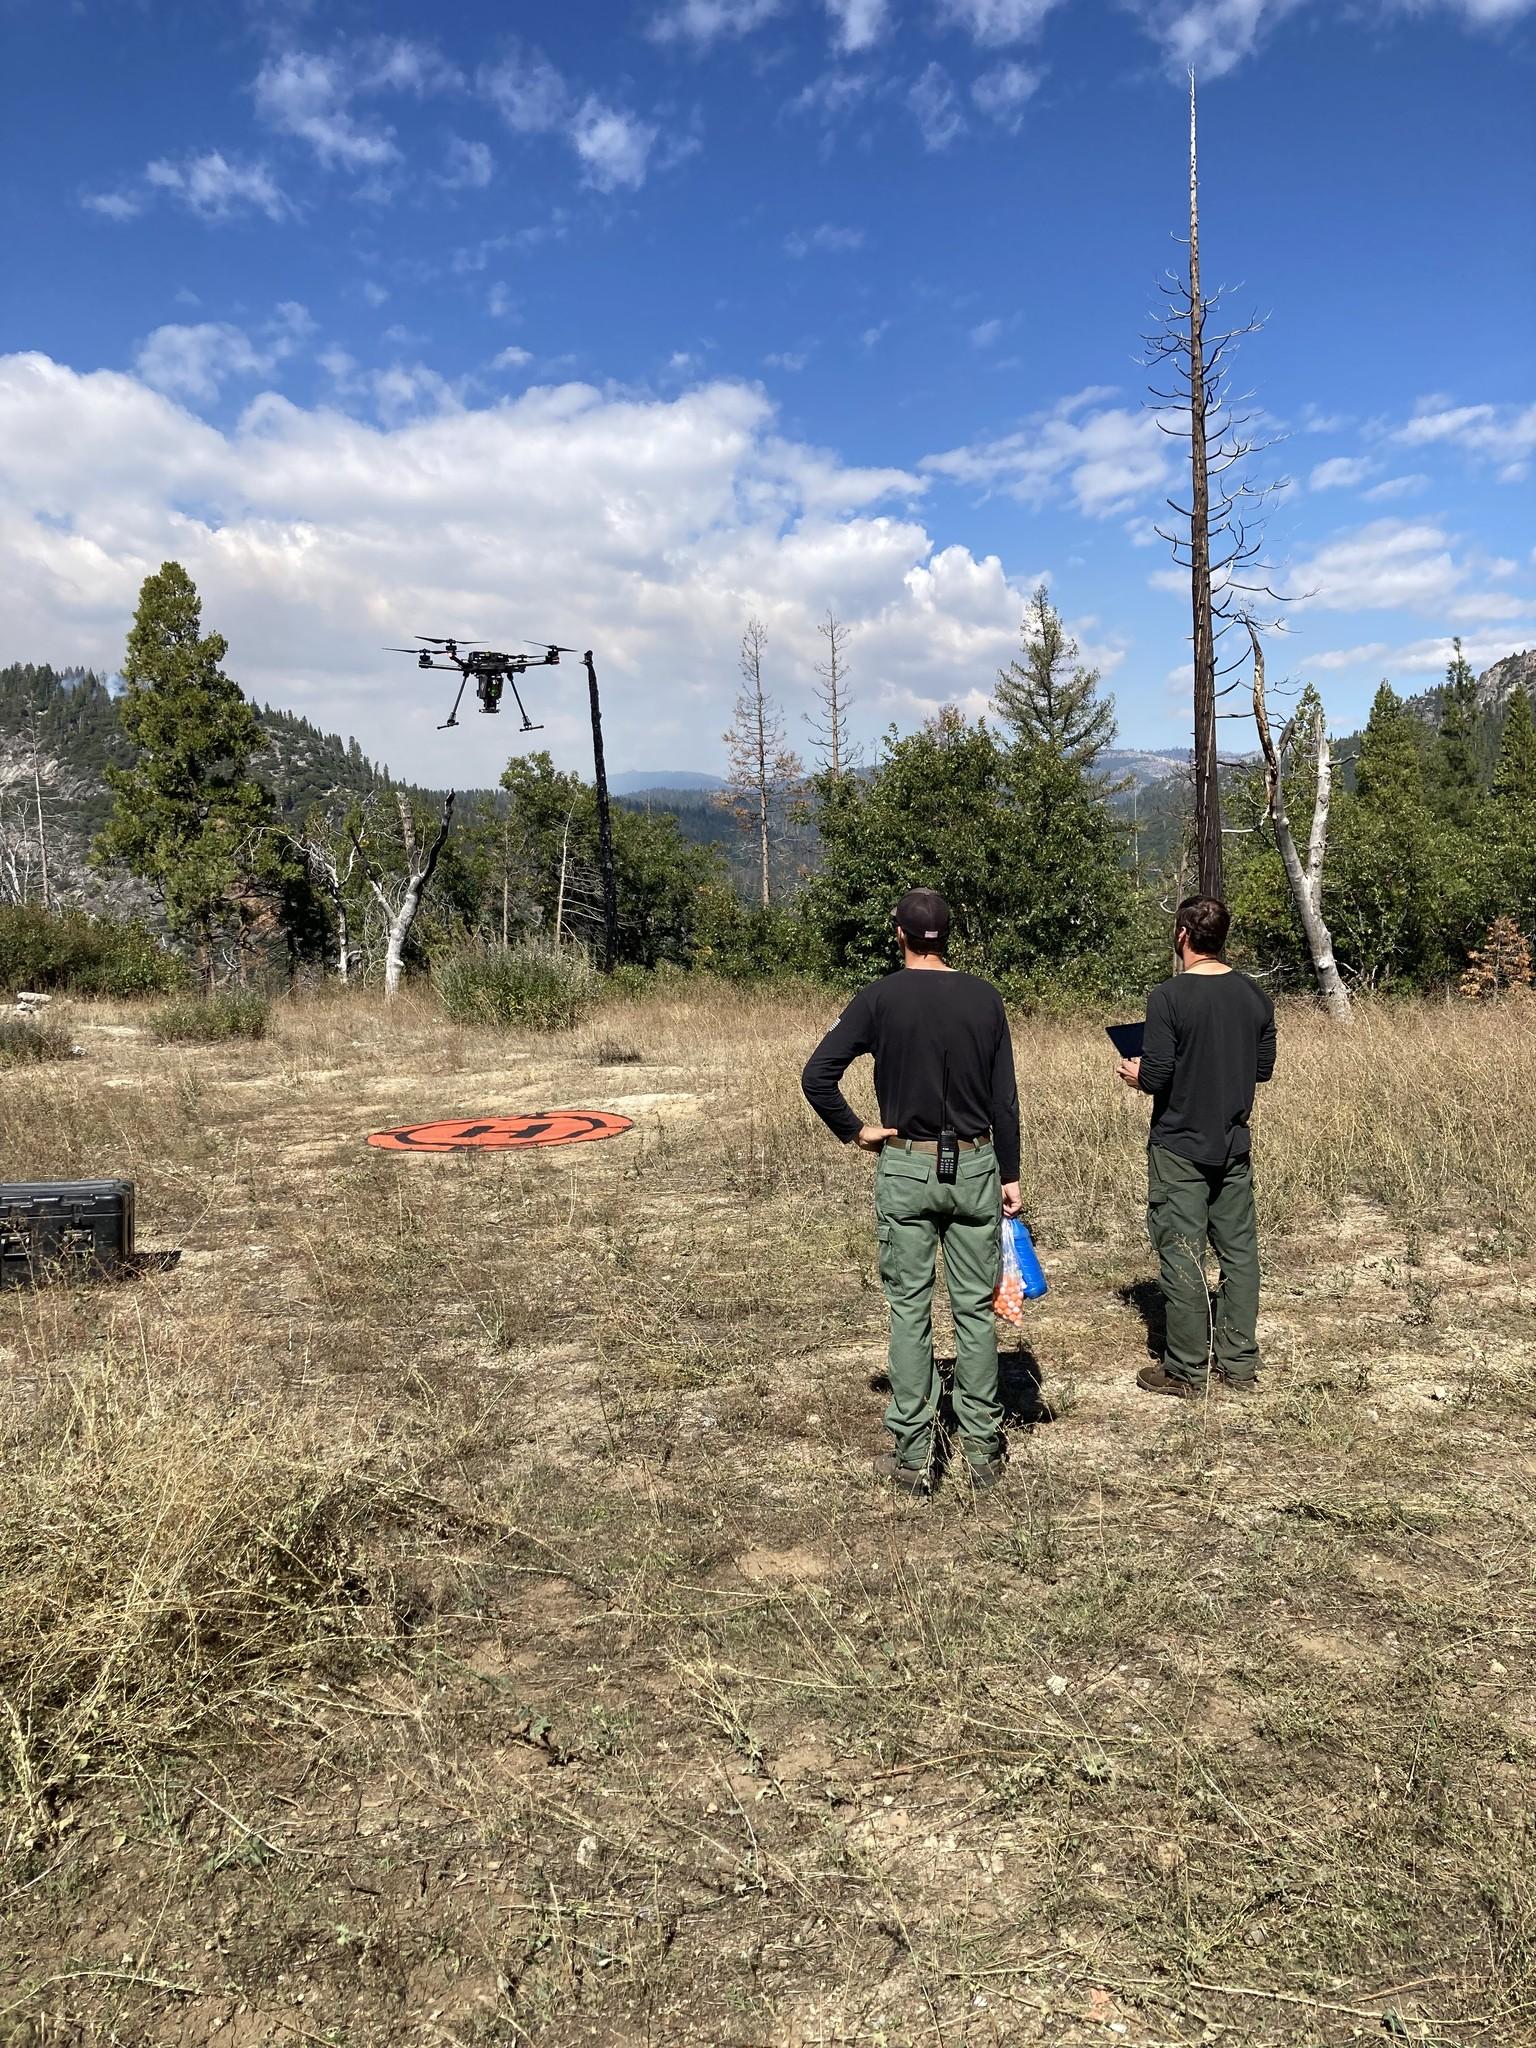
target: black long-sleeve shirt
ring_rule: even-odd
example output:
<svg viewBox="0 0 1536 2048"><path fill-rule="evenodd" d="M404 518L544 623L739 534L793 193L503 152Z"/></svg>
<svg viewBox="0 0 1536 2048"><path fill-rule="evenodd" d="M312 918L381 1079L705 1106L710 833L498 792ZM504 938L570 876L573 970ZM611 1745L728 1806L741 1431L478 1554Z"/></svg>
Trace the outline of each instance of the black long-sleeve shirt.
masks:
<svg viewBox="0 0 1536 2048"><path fill-rule="evenodd" d="M1199 1165L1220 1166L1251 1153L1248 1124L1257 1085L1270 1080L1276 1061L1275 1015L1271 999L1245 975L1187 972L1159 983L1149 994L1139 1086L1154 1097L1150 1141Z"/></svg>
<svg viewBox="0 0 1536 2048"><path fill-rule="evenodd" d="M801 1082L807 1100L837 1137L848 1143L857 1138L862 1122L841 1094L839 1082L854 1059L866 1053L874 1055L876 1091L883 1123L910 1138L934 1141L939 1135L944 1100L946 1055L949 1121L960 1137L980 1138L990 1131L1003 1182L1015 1181L1019 1172L1019 1113L1011 1042L1004 1004L998 992L982 979L957 971L903 968L858 992L807 1062Z"/></svg>

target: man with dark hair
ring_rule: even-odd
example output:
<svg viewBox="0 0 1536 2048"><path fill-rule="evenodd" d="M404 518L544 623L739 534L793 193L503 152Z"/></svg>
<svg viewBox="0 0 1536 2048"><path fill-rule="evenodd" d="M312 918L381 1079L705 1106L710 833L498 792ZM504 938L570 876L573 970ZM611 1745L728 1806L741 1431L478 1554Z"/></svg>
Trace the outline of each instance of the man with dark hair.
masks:
<svg viewBox="0 0 1536 2048"><path fill-rule="evenodd" d="M1019 1214L1019 1120L1011 1041L1002 998L988 983L950 968L945 958L951 915L942 897L930 888L905 892L893 916L902 968L856 994L805 1066L802 1086L810 1104L837 1137L877 1156L875 1191L881 1277L891 1316L889 1359L891 1398L884 1417L895 1451L875 1461L876 1474L913 1493L929 1493L940 1384L933 1357L932 1306L937 1246L943 1244L945 1274L956 1330L954 1410L970 1480L978 1489L994 1486L1005 1468L993 1298L999 1274L1001 1214ZM873 1053L880 1124L864 1126L840 1092L840 1080L855 1057ZM954 1180L939 1180L939 1137L945 1129L959 1136Z"/></svg>
<svg viewBox="0 0 1536 2048"><path fill-rule="evenodd" d="M1118 1067L1122 1081L1153 1096L1149 1149L1148 1231L1159 1256L1167 1325L1165 1358L1137 1374L1144 1391L1197 1399L1206 1392L1213 1354L1216 1381L1234 1394L1252 1394L1260 1365L1256 1333L1260 1277L1249 1124L1257 1084L1269 1081L1277 1058L1274 1009L1268 995L1222 959L1230 925L1228 907L1213 897L1190 897L1178 906L1175 944L1182 971L1149 994L1142 1054ZM1207 1285L1204 1260L1208 1242L1220 1264L1220 1282L1213 1296Z"/></svg>

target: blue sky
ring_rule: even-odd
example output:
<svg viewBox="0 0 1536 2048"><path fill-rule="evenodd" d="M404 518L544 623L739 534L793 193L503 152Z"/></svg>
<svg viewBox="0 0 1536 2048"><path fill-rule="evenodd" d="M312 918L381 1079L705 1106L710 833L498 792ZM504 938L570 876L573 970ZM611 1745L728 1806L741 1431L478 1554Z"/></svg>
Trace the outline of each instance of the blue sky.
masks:
<svg viewBox="0 0 1536 2048"><path fill-rule="evenodd" d="M170 553L188 563L247 689L351 734L402 773L469 784L493 776L514 736L507 725L436 734L441 705L382 644L414 631L559 638L600 650L616 766L717 768L747 614L767 622L770 678L796 737L829 604L850 623L857 726L865 741L952 699L980 709L1041 575L1115 693L1126 742L1177 746L1186 732L1187 596L1150 528L1174 479L1135 358L1185 200L1185 65L1200 68L1205 274L1269 320L1239 366L1278 442L1256 473L1294 480L1271 515L1270 544L1296 632L1270 667L1316 680L1340 730L1356 723L1383 673L1406 691L1434 679L1455 631L1480 663L1536 639L1536 0L654 0L569 6L235 5L207 0L0 0L10 78L3 218L11 283L0 306L0 537L12 592L3 657L115 663L141 575ZM578 677L563 670L535 691L556 755L577 766L586 747Z"/></svg>

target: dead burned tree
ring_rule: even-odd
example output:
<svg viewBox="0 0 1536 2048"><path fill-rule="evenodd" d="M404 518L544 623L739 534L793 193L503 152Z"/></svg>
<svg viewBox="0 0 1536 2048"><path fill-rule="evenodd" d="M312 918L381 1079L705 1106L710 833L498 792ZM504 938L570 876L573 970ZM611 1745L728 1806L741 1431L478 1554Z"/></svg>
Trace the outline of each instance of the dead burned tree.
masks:
<svg viewBox="0 0 1536 2048"><path fill-rule="evenodd" d="M42 746L34 719L16 738L0 740L0 901L20 904L37 898L44 910L54 909L68 885L61 891L51 870L48 813L76 803L80 794L79 781L66 770L61 760ZM65 843L66 871L71 848Z"/></svg>
<svg viewBox="0 0 1536 2048"><path fill-rule="evenodd" d="M301 830L283 835L303 865L310 884L329 903L336 926L335 966L339 981L346 986L350 981L354 954L351 931L350 888L360 863L360 848L351 828L356 821L356 804L349 804L349 816L338 824L327 807L345 793L333 790L307 813Z"/></svg>
<svg viewBox="0 0 1536 2048"><path fill-rule="evenodd" d="M761 906L766 909L771 903L770 849L774 819L785 798L803 779L802 763L784 742L782 716L767 691L763 666L768 634L760 619L751 617L741 642L740 667L745 686L736 699L734 725L723 737L729 752L727 777L722 799L745 830L754 831L758 841Z"/></svg>
<svg viewBox="0 0 1536 2048"><path fill-rule="evenodd" d="M1349 996L1335 962L1332 938L1322 912L1323 881L1332 786L1332 752L1322 703L1313 690L1306 691L1277 743L1272 734L1267 703L1264 657L1259 635L1250 622L1248 629L1253 655L1253 712L1264 762L1267 808L1317 980L1320 1001L1326 1014L1347 1023L1352 1014ZM1285 787L1285 762L1290 751L1311 748L1315 763L1316 789L1305 864L1298 851L1288 811Z"/></svg>
<svg viewBox="0 0 1536 2048"><path fill-rule="evenodd" d="M1199 893L1219 897L1222 892L1222 825L1216 726L1218 699L1234 686L1220 681L1237 663L1222 665L1222 641L1258 597L1274 599L1262 561L1261 503L1278 485L1261 488L1247 482L1243 465L1260 448L1245 432L1254 416L1229 387L1232 358L1241 339L1260 330L1258 318L1214 334L1207 327L1224 294L1205 295L1200 277L1196 82L1190 73L1189 223L1187 276L1170 273L1160 288L1168 304L1156 330L1146 337L1146 364L1172 388L1150 388L1162 432L1189 441L1190 506L1171 496L1166 502L1183 526L1158 532L1190 575L1192 614L1195 826Z"/></svg>
<svg viewBox="0 0 1536 2048"><path fill-rule="evenodd" d="M812 733L812 743L821 770L837 778L852 770L858 759L850 741L847 722L851 700L846 649L852 631L829 608L824 620L818 622L818 630L826 644L826 660L815 664L817 709L803 715Z"/></svg>
<svg viewBox="0 0 1536 2048"><path fill-rule="evenodd" d="M386 998L397 994L403 970L404 948L451 829L456 794L450 791L446 796L440 825L429 846L422 847L410 802L404 792L396 791L405 871L399 876L385 876L367 849L363 830L352 824L348 832L358 860L386 922L387 934L384 981Z"/></svg>

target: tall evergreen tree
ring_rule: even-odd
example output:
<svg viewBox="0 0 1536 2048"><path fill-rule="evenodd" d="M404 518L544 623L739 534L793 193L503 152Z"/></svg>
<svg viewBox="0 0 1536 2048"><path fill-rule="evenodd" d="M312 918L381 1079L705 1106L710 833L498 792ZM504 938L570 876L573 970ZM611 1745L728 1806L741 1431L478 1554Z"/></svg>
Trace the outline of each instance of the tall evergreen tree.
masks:
<svg viewBox="0 0 1536 2048"><path fill-rule="evenodd" d="M1334 928L1341 960L1349 971L1372 987L1398 979L1421 977L1433 970L1434 905L1438 878L1438 847L1425 793L1424 750L1421 725L1385 680L1378 689L1359 749L1354 798L1339 807Z"/></svg>
<svg viewBox="0 0 1536 2048"><path fill-rule="evenodd" d="M1494 911L1513 917L1527 937L1536 937L1536 720L1528 691L1518 687L1508 700L1489 810Z"/></svg>
<svg viewBox="0 0 1536 2048"><path fill-rule="evenodd" d="M1457 829L1468 829L1476 814L1480 793L1480 781L1477 744L1478 706L1475 674L1463 653L1460 637L1453 640L1453 654L1440 695L1440 710L1434 774L1431 785L1433 805L1440 816Z"/></svg>
<svg viewBox="0 0 1536 2048"><path fill-rule="evenodd" d="M228 648L223 636L201 632L201 603L194 584L180 564L169 561L142 586L122 668L126 689L118 705L122 728L137 752L132 766L105 768L115 806L96 844L97 859L129 869L157 890L172 932L194 945L205 974L211 974L214 944L247 865L249 846L270 813L270 798L249 772L263 741L255 710L220 666Z"/></svg>
<svg viewBox="0 0 1536 2048"><path fill-rule="evenodd" d="M1027 982L1104 981L1107 952L1125 919L1124 832L1097 781L1045 747L1002 747L985 724L971 725L952 707L910 736L887 735L882 758L865 779L818 777L821 865L807 888L807 913L837 970L860 977L880 972L891 963L890 910L904 889L919 881L939 889L951 907L954 964Z"/></svg>
<svg viewBox="0 0 1536 2048"><path fill-rule="evenodd" d="M1000 719L1022 745L1046 749L1071 768L1091 773L1099 754L1114 742L1116 725L1113 701L1098 698L1100 672L1081 664L1077 642L1066 631L1043 583L1033 592L1022 623L1022 656L1000 672L993 702Z"/></svg>

